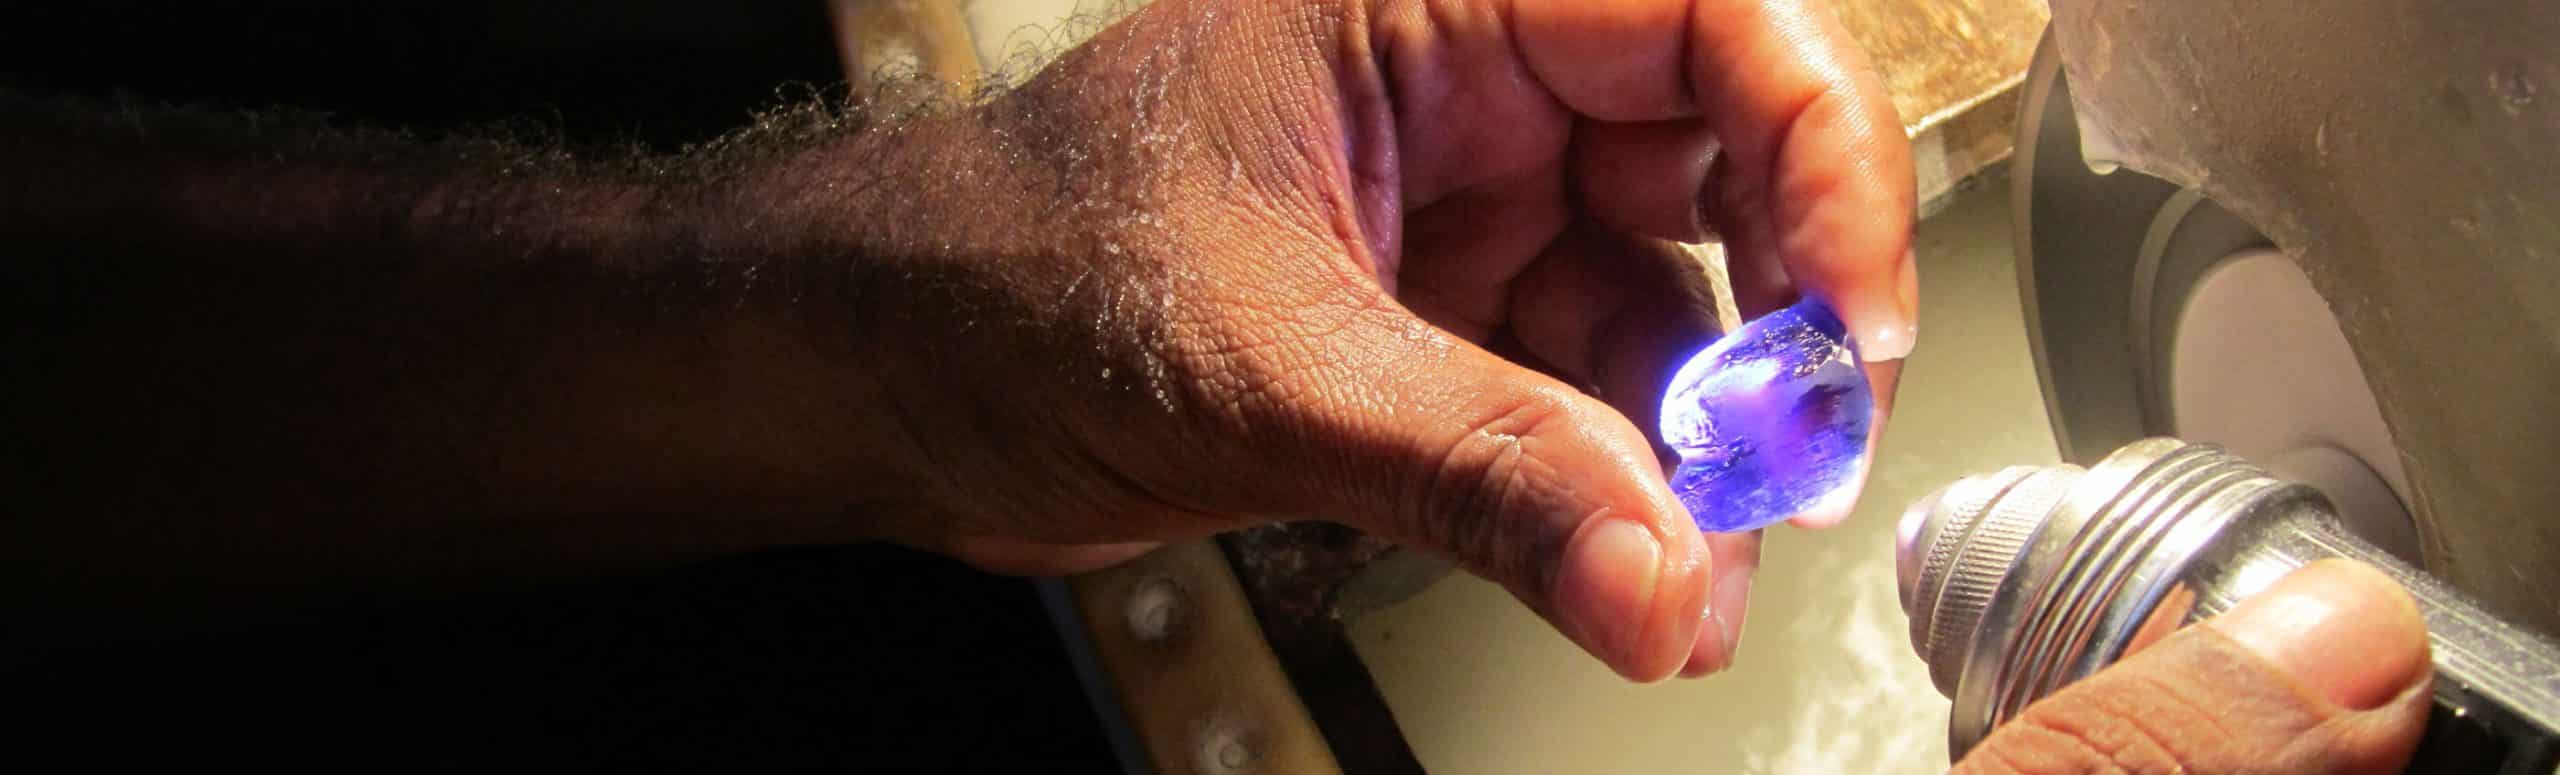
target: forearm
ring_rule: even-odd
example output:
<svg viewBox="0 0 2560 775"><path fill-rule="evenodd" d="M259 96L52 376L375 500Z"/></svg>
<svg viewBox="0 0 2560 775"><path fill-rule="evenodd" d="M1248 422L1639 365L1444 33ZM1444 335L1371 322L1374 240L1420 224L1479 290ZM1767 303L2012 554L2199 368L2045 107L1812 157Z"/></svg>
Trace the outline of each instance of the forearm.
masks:
<svg viewBox="0 0 2560 775"><path fill-rule="evenodd" d="M11 573L82 588L121 578L301 579L348 574L402 577L597 567L824 537L856 500L898 497L911 465L879 397L884 340L869 318L863 288L895 261L867 225L909 218L914 204L878 182L932 150L928 127L753 140L726 153L605 163L573 161L491 143L422 144L397 138L189 125L183 117L120 123L114 114L43 112L20 103L0 123L0 232L17 304L10 399L17 512L4 539Z"/></svg>

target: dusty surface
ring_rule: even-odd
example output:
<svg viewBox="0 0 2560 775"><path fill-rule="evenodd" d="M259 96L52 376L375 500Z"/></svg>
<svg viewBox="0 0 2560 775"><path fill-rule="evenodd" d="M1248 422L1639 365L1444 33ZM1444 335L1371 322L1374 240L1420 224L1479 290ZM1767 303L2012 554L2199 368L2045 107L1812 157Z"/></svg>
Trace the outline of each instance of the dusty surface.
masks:
<svg viewBox="0 0 2560 775"><path fill-rule="evenodd" d="M1934 0L1926 3L1903 0L1834 0L1835 12L1884 74L1898 113L1908 127L1921 127L1952 114L2017 80L2032 57L2034 46L2048 16L2043 0Z"/></svg>

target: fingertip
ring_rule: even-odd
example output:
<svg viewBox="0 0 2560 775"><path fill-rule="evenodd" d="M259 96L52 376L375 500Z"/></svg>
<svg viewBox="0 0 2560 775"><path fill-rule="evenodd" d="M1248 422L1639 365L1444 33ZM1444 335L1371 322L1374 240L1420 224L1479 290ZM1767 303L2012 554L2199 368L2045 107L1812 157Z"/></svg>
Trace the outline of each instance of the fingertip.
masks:
<svg viewBox="0 0 2560 775"><path fill-rule="evenodd" d="M1648 665L1656 670L1649 677L1636 680L1655 680L1688 673L1700 643L1720 640L1717 624L1711 615L1716 588L1712 582L1715 561L1702 549L1697 551L1698 557L1687 563L1677 587L1683 594L1656 614L1666 626L1660 638L1651 646L1658 650L1647 655Z"/></svg>
<svg viewBox="0 0 2560 775"><path fill-rule="evenodd" d="M1472 386L1454 391L1485 403L1486 411L1442 411L1434 429L1403 445L1406 469L1427 476L1424 486L1442 492L1415 502L1429 511L1385 522L1408 539L1451 553L1471 568L1509 587L1573 641L1631 681L1658 681L1677 672L1690 649L1705 600L1706 549L1658 466L1652 441L1619 412L1592 396L1488 355L1475 360L1474 373L1444 382Z"/></svg>
<svg viewBox="0 0 2560 775"><path fill-rule="evenodd" d="M1873 391L1873 417L1869 425L1864 454L1857 471L1848 483L1812 508L1788 520L1789 524L1804 529L1826 529L1844 523L1854 512L1856 504L1872 475L1901 369L1901 362L1866 363L1863 368Z"/></svg>
<svg viewBox="0 0 2560 775"><path fill-rule="evenodd" d="M1694 622L1682 629L1675 618L1665 619L1666 607L1675 609L1697 595L1690 590L1696 574L1681 567L1683 561L1649 525L1623 516L1604 514L1585 522L1567 545L1550 599L1569 636L1631 681L1658 681L1676 669L1686 649L1665 649L1663 642L1678 639L1683 647L1694 634Z"/></svg>
<svg viewBox="0 0 2560 775"><path fill-rule="evenodd" d="M1863 474L1860 474L1860 481L1833 491L1802 512L1788 519L1789 524L1802 528L1813 529L1825 529L1836 526L1846 521L1852 513L1862 486Z"/></svg>
<svg viewBox="0 0 2560 775"><path fill-rule="evenodd" d="M1653 631L1631 662L1636 669L1624 672L1630 679L1642 682L1658 681L1684 672L1699 640L1710 638L1712 623L1705 617L1715 593L1712 581L1720 559L1711 552L1699 533L1682 517L1670 521L1663 592L1649 615Z"/></svg>
<svg viewBox="0 0 2560 775"><path fill-rule="evenodd" d="M1874 272L1878 277L1851 278L1857 285L1844 291L1837 307L1861 360L1869 364L1897 362L1909 357L1916 347L1918 333L1918 275L1914 251L1906 245L1898 259Z"/></svg>
<svg viewBox="0 0 2560 775"><path fill-rule="evenodd" d="M1743 558L1727 545L1744 537L1711 536L1700 531L1657 471L1654 476L1641 478L1647 511L1666 545L1662 591L1649 615L1653 631L1630 663L1637 669L1621 671L1631 679L1650 682L1686 673L1700 642L1718 640L1715 623L1709 615L1719 594L1716 584L1737 561L1751 564L1739 566L1746 577L1756 558Z"/></svg>
<svg viewBox="0 0 2560 775"><path fill-rule="evenodd" d="M1852 515L1872 469L1875 436L1871 434L1866 454L1858 464L1858 469L1848 481L1789 519L1787 524L1806 529L1827 529L1843 523Z"/></svg>
<svg viewBox="0 0 2560 775"><path fill-rule="evenodd" d="M1904 368L1904 361L1892 361L1878 362L1870 361L1862 365L1862 370L1869 381L1875 409L1875 421L1871 424L1878 439L1891 412L1898 388L1899 376Z"/></svg>
<svg viewBox="0 0 2560 775"><path fill-rule="evenodd" d="M1701 624L1697 631L1691 653L1678 674L1682 679L1698 679L1719 673L1730 667L1731 661L1729 647L1721 634L1728 627L1719 613L1711 607L1703 613Z"/></svg>
<svg viewBox="0 0 2560 775"><path fill-rule="evenodd" d="M2431 667L2424 621L2410 596L2391 578L2370 566L2344 560L2323 560L2296 570L2207 624L2264 659L2308 689L2341 706L2359 710L2377 708L2426 678Z"/></svg>
<svg viewBox="0 0 2560 775"><path fill-rule="evenodd" d="M1917 266L1916 248L1906 247L1900 266L1900 273L1897 280L1895 294L1906 318L1913 322L1912 335L1908 339L1909 345L1905 347L1903 355L1907 356L1916 345L1917 325L1920 304L1919 293L1920 272ZM1883 358L1882 360L1898 360L1898 358Z"/></svg>
<svg viewBox="0 0 2560 775"><path fill-rule="evenodd" d="M1870 364L1901 361L1909 356L1916 347L1918 332L1916 305L1907 305L1900 298L1902 285L1910 284L1916 292L1916 279L1906 260L1899 266L1882 268L1892 275L1886 278L1856 278L1857 287L1834 292L1834 306L1848 331L1860 360Z"/></svg>
<svg viewBox="0 0 2560 775"><path fill-rule="evenodd" d="M1747 618L1749 597L1758 564L1760 534L1756 532L1707 538L1714 560L1713 582L1709 590L1709 602L1702 614L1703 620L1696 634L1689 657L1681 672L1683 677L1697 678L1730 668L1734 663Z"/></svg>

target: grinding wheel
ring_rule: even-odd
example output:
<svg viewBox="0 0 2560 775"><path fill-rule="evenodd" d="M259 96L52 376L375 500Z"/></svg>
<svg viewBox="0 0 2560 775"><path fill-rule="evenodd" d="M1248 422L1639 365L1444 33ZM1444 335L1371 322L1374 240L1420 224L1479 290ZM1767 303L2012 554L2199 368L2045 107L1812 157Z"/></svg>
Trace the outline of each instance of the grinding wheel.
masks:
<svg viewBox="0 0 2560 775"><path fill-rule="evenodd" d="M2113 3L2056 1L2054 22L2026 79L2012 176L2015 237L2027 327L2062 456L2086 465L2128 442L2161 434L2220 444L2329 494L2357 533L2488 601L2500 616L2560 632L2560 606L2547 586L2560 578L2560 480L2540 468L2560 451L2560 427L2543 404L2560 380L2560 201L2560 170L2546 150L2560 137L2560 99L2531 99L2551 77L2560 16L2516 3L2505 15L2386 2L2310 20L2287 8L2175 4L2145 16ZM2376 153L2383 143L2417 137L2426 152ZM2329 77L2269 77L2269 70Z"/></svg>

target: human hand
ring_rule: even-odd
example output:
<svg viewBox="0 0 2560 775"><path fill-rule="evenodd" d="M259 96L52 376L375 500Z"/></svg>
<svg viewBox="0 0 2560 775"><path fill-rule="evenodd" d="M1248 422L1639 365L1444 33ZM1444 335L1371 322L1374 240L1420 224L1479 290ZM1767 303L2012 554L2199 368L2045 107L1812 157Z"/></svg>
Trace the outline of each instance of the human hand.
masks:
<svg viewBox="0 0 2560 775"><path fill-rule="evenodd" d="M918 168L917 211L968 214L973 230L920 227L877 252L902 257L869 274L872 336L916 344L889 388L918 492L907 500L865 502L874 533L1008 570L1061 571L1110 563L1158 542L1285 516L1334 519L1452 560L1502 585L1627 677L1645 681L1729 664L1759 548L1757 535L1702 535L1667 487L1652 428L1666 378L1714 334L1699 268L1667 241L1722 236L1742 313L1756 317L1806 292L1834 305L1864 349L1881 411L1913 335L1917 283L1909 252L1915 197L1908 147L1878 80L1826 10L1801 0L1536 0L1432 3L1163 0L1104 32L1024 86L968 112L956 130L975 140Z"/></svg>
<svg viewBox="0 0 2560 775"><path fill-rule="evenodd" d="M2413 752L2426 721L2431 666L2423 621L2408 595L2381 573L2356 563L2331 560L2298 570L2229 612L2151 643L2097 674L2029 707L2026 712L1998 729L1954 768L1966 773L2193 772L2398 772Z"/></svg>

